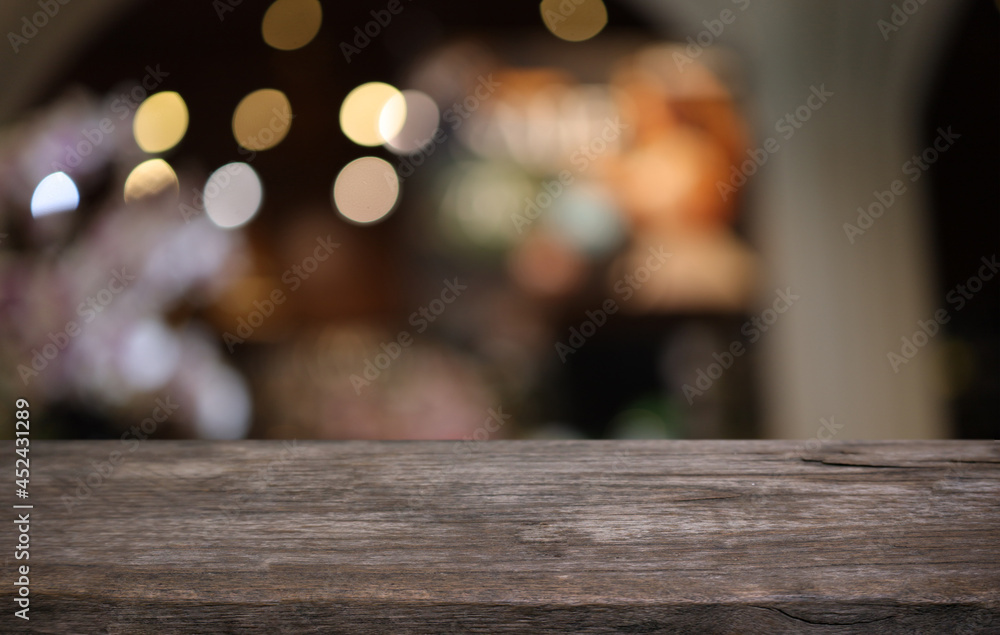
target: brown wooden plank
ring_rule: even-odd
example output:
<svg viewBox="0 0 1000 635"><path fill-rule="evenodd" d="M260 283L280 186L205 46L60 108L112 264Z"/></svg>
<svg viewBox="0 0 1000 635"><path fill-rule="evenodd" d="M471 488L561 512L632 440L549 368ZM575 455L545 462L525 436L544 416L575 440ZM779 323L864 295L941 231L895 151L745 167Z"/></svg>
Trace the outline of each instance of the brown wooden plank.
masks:
<svg viewBox="0 0 1000 635"><path fill-rule="evenodd" d="M113 442L37 442L32 444L31 623L4 616L3 623L40 632L492 632L959 633L1000 632L1000 443L974 441L830 443L808 453L802 443L769 441L499 442L464 444L433 442L252 442L220 443L143 441L136 446ZM119 464L108 474L114 451L124 452Z"/></svg>

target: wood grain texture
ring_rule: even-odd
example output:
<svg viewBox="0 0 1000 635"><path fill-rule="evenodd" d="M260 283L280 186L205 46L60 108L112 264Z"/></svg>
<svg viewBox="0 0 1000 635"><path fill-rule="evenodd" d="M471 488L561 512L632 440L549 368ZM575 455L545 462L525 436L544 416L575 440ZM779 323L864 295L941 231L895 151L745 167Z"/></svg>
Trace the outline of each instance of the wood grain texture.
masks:
<svg viewBox="0 0 1000 635"><path fill-rule="evenodd" d="M247 442L225 443L142 441L134 450L119 442L37 442L32 444L31 621L11 627L47 633L288 632L359 633L573 632L582 633L1000 633L1000 443L983 441L829 443L810 453L800 443L767 441L501 442L462 444L439 442ZM124 454L107 475L117 450Z"/></svg>

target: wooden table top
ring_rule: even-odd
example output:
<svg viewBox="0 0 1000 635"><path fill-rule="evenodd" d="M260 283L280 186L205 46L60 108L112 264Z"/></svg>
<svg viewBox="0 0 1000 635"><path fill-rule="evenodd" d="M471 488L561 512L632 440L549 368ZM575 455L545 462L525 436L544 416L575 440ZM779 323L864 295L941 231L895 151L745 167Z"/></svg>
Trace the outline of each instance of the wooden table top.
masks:
<svg viewBox="0 0 1000 635"><path fill-rule="evenodd" d="M449 633L453 632L970 633L1000 632L1000 443L991 441L831 442L810 451L799 441L508 441L472 443L428 442L128 441L32 442L30 500L31 508L31 620L3 616L0 630L64 633L267 632ZM21 564L8 555L7 578Z"/></svg>

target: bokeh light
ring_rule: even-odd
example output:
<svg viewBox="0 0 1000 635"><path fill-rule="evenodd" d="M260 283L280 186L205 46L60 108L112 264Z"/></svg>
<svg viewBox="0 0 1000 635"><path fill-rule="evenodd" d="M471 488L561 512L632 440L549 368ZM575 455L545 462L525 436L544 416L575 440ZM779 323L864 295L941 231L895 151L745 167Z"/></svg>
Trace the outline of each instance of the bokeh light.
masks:
<svg viewBox="0 0 1000 635"><path fill-rule="evenodd" d="M626 227L623 218L617 210L611 193L605 188L595 183L584 183L567 186L565 193L554 200L551 210L544 217L544 226L578 249L592 256L599 256L610 253L621 245L626 236Z"/></svg>
<svg viewBox="0 0 1000 635"><path fill-rule="evenodd" d="M298 49L308 44L318 34L322 21L322 9L318 0L277 0L268 9L264 16L262 24L262 35L265 42L273 48L286 51Z"/></svg>
<svg viewBox="0 0 1000 635"><path fill-rule="evenodd" d="M342 216L351 221L360 224L368 224L381 220L391 212L399 198L399 181L393 166L382 159L375 157L362 157L346 165L337 176L333 189L333 197L335 206Z"/></svg>
<svg viewBox="0 0 1000 635"><path fill-rule="evenodd" d="M150 96L140 105L136 111L133 123L133 133L137 144L145 153L158 153L167 151L179 143L187 131L189 120L188 109L183 99L177 92L165 91Z"/></svg>
<svg viewBox="0 0 1000 635"><path fill-rule="evenodd" d="M524 230L524 226L511 221L516 217L526 218L528 202L534 191L530 180L521 172L506 164L495 162L466 162L456 166L450 175L449 182L440 207L440 222L447 237L458 246L465 247L499 249L515 244ZM532 221L527 218L524 225L530 225Z"/></svg>
<svg viewBox="0 0 1000 635"><path fill-rule="evenodd" d="M379 129L379 134L383 141L387 142L399 134L405 124L407 117L407 103L405 97L401 92L394 95L385 103L380 112L378 125Z"/></svg>
<svg viewBox="0 0 1000 635"><path fill-rule="evenodd" d="M386 105L380 117L380 132L384 134L397 122L399 105L401 100L405 109L403 113L404 123L395 135L386 136L385 146L396 154L410 154L418 151L430 143L439 126L440 120L440 112L436 103L429 95L417 90L403 90L400 96L394 96Z"/></svg>
<svg viewBox="0 0 1000 635"><path fill-rule="evenodd" d="M174 171L168 163L162 159L151 159L139 164L133 169L127 178L124 185L124 198L126 202L132 202L163 193L171 189L176 196L178 189L178 180Z"/></svg>
<svg viewBox="0 0 1000 635"><path fill-rule="evenodd" d="M255 216L262 203L262 184L256 172L246 163L236 162L225 165L214 172L207 181L204 189L205 209L207 215L212 222L222 228L234 228L243 225Z"/></svg>
<svg viewBox="0 0 1000 635"><path fill-rule="evenodd" d="M354 142L363 146L377 146L398 135L406 120L406 101L401 92L391 85L380 82L370 82L357 87L346 96L340 109L340 126L345 135Z"/></svg>
<svg viewBox="0 0 1000 635"><path fill-rule="evenodd" d="M149 319L135 325L126 335L123 347L120 351L118 363L122 378L135 390L156 390L166 384L176 371L179 365L181 349L177 337L161 319Z"/></svg>
<svg viewBox="0 0 1000 635"><path fill-rule="evenodd" d="M33 193L30 204L32 216L36 218L50 214L74 210L78 207L80 199L79 192L76 185L70 177L63 172L55 172L42 179L36 187Z"/></svg>
<svg viewBox="0 0 1000 635"><path fill-rule="evenodd" d="M553 297L566 295L579 288L583 282L587 272L587 262L583 255L560 238L546 232L532 232L518 248L510 253L508 259L508 271L521 288L534 295Z"/></svg>
<svg viewBox="0 0 1000 635"><path fill-rule="evenodd" d="M275 89L260 89L245 96L236 107L232 122L233 134L239 145L249 150L258 151L272 148L284 139L290 128L292 117L290 102L284 93Z"/></svg>
<svg viewBox="0 0 1000 635"><path fill-rule="evenodd" d="M648 408L631 408L619 413L609 425L609 437L616 439L660 439L677 438L678 434L676 430L672 430L671 422L662 414Z"/></svg>
<svg viewBox="0 0 1000 635"><path fill-rule="evenodd" d="M220 367L202 377L195 392L195 417L194 422L200 438L216 440L232 440L244 438L249 430L252 407L249 391L245 381L237 372L225 367Z"/></svg>
<svg viewBox="0 0 1000 635"><path fill-rule="evenodd" d="M608 19L607 10L602 0L542 0L540 10L545 26L555 35L561 39L572 42L578 42L590 39L596 35L607 25Z"/></svg>

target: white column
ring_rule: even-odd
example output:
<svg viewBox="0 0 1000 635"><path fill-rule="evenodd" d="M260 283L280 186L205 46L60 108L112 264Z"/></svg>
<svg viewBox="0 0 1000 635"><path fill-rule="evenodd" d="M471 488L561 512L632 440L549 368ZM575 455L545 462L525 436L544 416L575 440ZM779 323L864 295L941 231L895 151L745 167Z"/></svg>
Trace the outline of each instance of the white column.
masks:
<svg viewBox="0 0 1000 635"><path fill-rule="evenodd" d="M821 418L835 417L838 439L939 438L948 434L933 341L896 374L886 358L889 350L899 351L902 335L911 335L945 300L934 296L934 269L927 231L926 178L914 183L902 171L904 163L921 150L916 129L933 64L961 2L912 4L917 10L895 31L880 31L878 20L891 24L891 2L799 2L792 0L633 1L651 20L696 34L728 8L735 16L715 41L743 57L750 119L760 144L771 135L781 147L746 185L753 239L763 255L762 301L779 288L791 287L801 298L760 341L764 392L765 436L806 439L816 437ZM857 219L857 207L871 205L874 191L888 190L895 179L902 179L907 191L852 246L842 226ZM777 121L806 102L812 87L823 87L834 94L788 139L774 129Z"/></svg>

